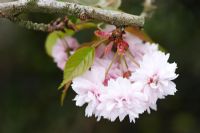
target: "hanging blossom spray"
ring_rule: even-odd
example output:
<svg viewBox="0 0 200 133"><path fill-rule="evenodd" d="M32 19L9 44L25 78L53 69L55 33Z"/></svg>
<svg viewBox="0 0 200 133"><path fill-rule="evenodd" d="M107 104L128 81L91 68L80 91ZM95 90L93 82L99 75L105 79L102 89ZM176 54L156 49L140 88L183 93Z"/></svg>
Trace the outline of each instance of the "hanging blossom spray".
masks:
<svg viewBox="0 0 200 133"><path fill-rule="evenodd" d="M92 1L72 0L73 3L54 0L20 0L12 2L0 2L0 18L4 18L24 26L24 27L45 32L50 32L45 45L47 52L53 59L57 65L64 73L63 81L58 89L64 88L62 93L61 100L63 102L67 90L70 85L76 94L74 100L77 106L81 106L86 105L85 114L87 117L95 116L99 122L101 118L115 121L118 117L121 122L125 117L129 117L130 122L134 122L139 115L147 111L149 114L151 110L157 110L157 101L164 98L169 95L174 95L176 91L176 86L173 81L178 76L175 72L177 65L176 63L168 63L169 55L159 50L159 46L150 40L145 38L145 34L141 32L140 27L144 25L145 19L152 15L152 11L156 8L153 4L154 0L145 0L143 12L138 16L125 13L117 10L121 3L121 0L98 0L97 3ZM71 17L60 18L48 24L34 22L25 20L20 14L34 12L61 14L68 15ZM107 25L102 29L100 28L94 32L95 37L93 41L80 45L73 35L80 30L90 28L98 28L100 24L96 21L113 24L118 27Z"/></svg>
<svg viewBox="0 0 200 133"><path fill-rule="evenodd" d="M72 78L70 82L72 87L76 94L74 100L77 106L82 106L86 104L85 115L89 117L94 115L98 121L102 118L114 121L118 118L121 122L128 115L130 122L135 122L135 119L140 117L138 116L146 111L150 113L151 110L157 110L157 106L156 106L158 99L163 99L169 95L174 95L176 91L176 86L173 81L178 76L175 72L177 64L168 62L169 54L165 54L164 52L160 51L157 44L146 41L128 31L123 28L116 28L108 24L104 29L95 31L96 37L103 41L90 45L95 49L94 61L88 70L79 75ZM79 45L75 38L68 37L63 39L58 39L52 50L52 56L58 67L66 73L68 72L71 64L66 63L70 55L75 56L74 51L80 47L84 48L84 46Z"/></svg>

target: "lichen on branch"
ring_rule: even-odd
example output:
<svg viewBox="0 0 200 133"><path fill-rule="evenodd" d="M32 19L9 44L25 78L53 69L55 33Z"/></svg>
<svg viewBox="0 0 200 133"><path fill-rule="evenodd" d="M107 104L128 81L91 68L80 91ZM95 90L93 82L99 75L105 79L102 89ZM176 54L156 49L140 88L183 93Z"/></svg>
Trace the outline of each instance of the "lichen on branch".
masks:
<svg viewBox="0 0 200 133"><path fill-rule="evenodd" d="M6 15L0 15L1 18L5 16L10 16L5 18L9 18L17 14L33 12L38 12L51 14L55 13L68 16L70 15L74 16L78 18L84 17L91 20L94 20L111 24L118 26L133 26L142 27L144 24L144 17L142 16L133 15L118 11L103 9L95 7L82 5L75 3L64 2L48 0L19 0L19 1L3 3L0 3L0 13L2 13Z"/></svg>

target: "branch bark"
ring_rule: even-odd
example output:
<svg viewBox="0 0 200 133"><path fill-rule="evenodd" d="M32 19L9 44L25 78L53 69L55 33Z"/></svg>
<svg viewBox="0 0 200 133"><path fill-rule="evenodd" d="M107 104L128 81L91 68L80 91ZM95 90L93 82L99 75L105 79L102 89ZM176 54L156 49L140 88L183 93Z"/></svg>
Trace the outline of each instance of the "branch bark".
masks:
<svg viewBox="0 0 200 133"><path fill-rule="evenodd" d="M142 27L144 24L144 17L142 16L138 16L125 13L117 11L103 9L89 6L80 5L75 3L63 2L48 0L19 0L19 1L3 3L0 3L0 13L6 14L4 15L0 15L0 17L9 16L13 16L17 14L24 13L35 12L50 13L48 14L55 13L62 14L67 16L72 15L81 18L83 17L89 19L107 23L112 24L118 26L135 26ZM29 27L30 29L30 24Z"/></svg>

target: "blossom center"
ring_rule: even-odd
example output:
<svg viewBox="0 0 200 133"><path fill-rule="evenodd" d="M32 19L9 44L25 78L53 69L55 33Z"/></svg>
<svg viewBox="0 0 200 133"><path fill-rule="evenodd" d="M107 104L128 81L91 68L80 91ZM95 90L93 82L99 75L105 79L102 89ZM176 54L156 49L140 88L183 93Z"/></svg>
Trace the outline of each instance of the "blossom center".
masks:
<svg viewBox="0 0 200 133"><path fill-rule="evenodd" d="M123 73L123 77L128 79L131 75L131 71L128 71Z"/></svg>
<svg viewBox="0 0 200 133"><path fill-rule="evenodd" d="M159 78L156 74L154 75L148 79L148 82L147 82L150 87L154 89L156 89L160 86L158 86L159 80Z"/></svg>

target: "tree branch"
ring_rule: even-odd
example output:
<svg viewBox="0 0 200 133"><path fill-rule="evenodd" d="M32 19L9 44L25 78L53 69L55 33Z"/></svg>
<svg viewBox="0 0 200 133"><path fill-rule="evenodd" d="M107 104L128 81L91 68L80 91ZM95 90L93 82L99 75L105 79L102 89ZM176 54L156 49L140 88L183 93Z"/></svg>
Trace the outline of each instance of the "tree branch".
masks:
<svg viewBox="0 0 200 133"><path fill-rule="evenodd" d="M81 18L83 17L88 19L95 20L111 24L118 26L135 26L142 27L144 24L144 17L142 16L138 16L125 13L117 11L103 9L94 7L81 5L73 3L65 2L61 2L49 0L19 0L19 1L3 3L0 3L0 13L6 14L4 15L0 15L0 17L8 16L12 17L16 14L33 12L50 13L48 14L55 13L56 13L64 15L72 15L78 17L76 18ZM34 25L37 27L36 23L32 23L28 20L29 30L31 27L29 26ZM20 21L13 21L15 22L19 22ZM27 24L28 23L24 23L25 24Z"/></svg>
<svg viewBox="0 0 200 133"><path fill-rule="evenodd" d="M8 19L11 20L13 22L18 24L19 25L31 30L33 30L45 32L50 32L49 29L49 24L40 23L36 23L31 21L27 21L19 18L17 17L12 18Z"/></svg>

